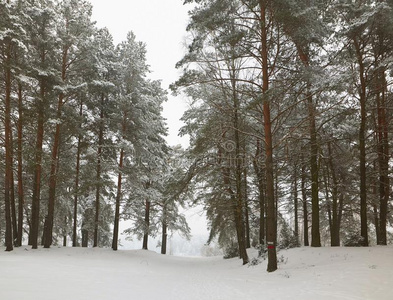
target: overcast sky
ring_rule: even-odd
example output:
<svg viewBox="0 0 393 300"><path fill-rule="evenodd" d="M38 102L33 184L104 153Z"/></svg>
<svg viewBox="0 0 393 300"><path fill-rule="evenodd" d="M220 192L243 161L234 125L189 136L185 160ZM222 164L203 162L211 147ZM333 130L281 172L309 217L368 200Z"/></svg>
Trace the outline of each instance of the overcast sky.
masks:
<svg viewBox="0 0 393 300"><path fill-rule="evenodd" d="M158 79L162 80L162 85L165 90L170 84L177 80L180 71L175 69L175 65L183 56L185 52L184 43L188 16L187 12L191 7L182 5L184 0L90 0L93 6L93 20L97 21L97 27L107 27L113 36L116 45L125 39L128 32L133 31L138 41L144 42L147 46L147 62L150 66L152 72L149 76L150 79ZM179 120L186 106L185 101L179 97L175 98L169 94L169 101L164 104L164 116L167 120L169 128L169 136L167 140L170 145L181 144L187 147L187 140L179 138L177 134L181 124Z"/></svg>

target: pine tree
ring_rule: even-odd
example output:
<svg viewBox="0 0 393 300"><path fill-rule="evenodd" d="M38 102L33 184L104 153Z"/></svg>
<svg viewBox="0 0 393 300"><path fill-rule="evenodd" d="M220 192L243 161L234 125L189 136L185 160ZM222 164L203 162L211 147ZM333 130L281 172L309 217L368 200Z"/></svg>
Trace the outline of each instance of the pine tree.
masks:
<svg viewBox="0 0 393 300"><path fill-rule="evenodd" d="M30 42L31 44L29 61L33 66L31 71L31 75L37 82L39 87L35 94L35 108L37 115L37 126L35 152L35 157L34 161L35 165L32 196L31 229L29 239L33 249L37 249L40 224L40 206L41 188L42 166L44 135L44 123L48 117L47 110L51 99L53 99L53 87L58 79L54 64L54 52L57 48L55 44L56 39L53 31L55 14L54 11L54 5L52 1L42 1L31 3L31 7L28 8L27 13L32 16L31 21L36 26L31 26L27 29L31 38Z"/></svg>
<svg viewBox="0 0 393 300"><path fill-rule="evenodd" d="M111 105L113 105L113 96L115 91L114 84L116 74L115 61L115 51L113 43L113 39L107 29L102 29L95 34L94 47L96 61L93 63L96 70L96 76L90 85L91 95L95 101L88 104L90 109L92 109L95 119L95 127L93 131L96 138L94 145L96 147L95 178L95 207L94 230L93 247L98 247L99 241L101 220L100 213L102 209L101 198L104 191L104 179L106 172L106 167L104 163L105 154L109 154L110 146L105 144L110 141L106 138L109 122L109 118L108 114L111 110ZM104 151L106 147L108 151Z"/></svg>
<svg viewBox="0 0 393 300"><path fill-rule="evenodd" d="M130 128L130 124L139 122L135 118L139 117L133 112L138 106L138 95L145 76L148 69L145 59L145 45L136 41L134 34L130 32L127 37L126 41L117 46L117 55L119 59L119 67L118 89L119 104L118 108L121 113L118 122L119 126L115 129L117 133L119 142L119 164L116 200L115 207L115 215L112 245L112 250L117 250L118 239L119 235L120 208L122 197L122 184L124 168L124 162L127 157L127 152L132 151L133 143L138 137L139 133Z"/></svg>
<svg viewBox="0 0 393 300"><path fill-rule="evenodd" d="M373 105L371 100L375 94L377 110L377 124L376 132L379 132L379 140L380 150L376 152L379 153L380 175L380 190L382 224L385 224L386 201L384 200L386 192L384 187L386 186L386 164L383 162L389 147L386 147L386 136L384 126L383 108L381 111L380 101L383 96L382 90L379 89L380 84L379 79L383 81L383 76L379 72L384 69L384 65L379 65L379 60L390 51L383 45L389 45L388 40L384 40L379 21L386 12L389 6L388 1L357 1L350 3L339 3L335 8L341 11L343 24L341 32L344 39L350 43L346 48L348 67L356 70L356 76L352 76L353 84L353 97L357 98L359 102L359 116L360 116L358 133L359 147L359 169L360 181L359 185L360 193L360 210L361 228L360 232L363 246L368 246L369 242L368 228L369 196L368 187L371 183L367 180L368 144L368 139L367 132L370 126L371 121L368 113ZM382 26L389 28L391 22L391 18L384 18L387 22ZM376 221L377 232L381 231L379 225L380 221L378 217ZM367 58L373 57L374 61ZM386 49L388 52L382 54ZM377 235L377 240L381 237Z"/></svg>
<svg viewBox="0 0 393 300"><path fill-rule="evenodd" d="M57 35L61 40L60 46L61 52L59 53L61 57L59 70L61 74L61 81L59 86L55 87L59 89L56 113L56 122L51 159L51 167L49 181L49 191L47 223L45 234L44 248L49 248L52 243L53 222L54 218L56 191L58 167L61 127L65 102L70 102L72 97L78 94L78 90L83 84L80 79L75 74L81 75L83 69L78 66L78 62L84 60L89 53L86 47L86 43L92 35L92 24L90 20L91 12L91 6L85 2L69 1L61 2L57 8L59 17L58 21L58 31Z"/></svg>

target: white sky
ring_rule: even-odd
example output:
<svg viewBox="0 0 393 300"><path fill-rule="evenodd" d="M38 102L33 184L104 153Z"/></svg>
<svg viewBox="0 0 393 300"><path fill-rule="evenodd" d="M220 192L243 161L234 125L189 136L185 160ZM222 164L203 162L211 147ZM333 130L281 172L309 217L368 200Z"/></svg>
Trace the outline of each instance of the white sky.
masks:
<svg viewBox="0 0 393 300"><path fill-rule="evenodd" d="M133 31L138 41L144 42L147 46L147 62L150 66L152 72L149 76L150 79L162 80L162 88L167 89L170 84L178 79L179 71L175 69L175 65L183 56L185 52L184 43L188 16L187 12L191 7L182 5L184 0L90 0L93 6L93 20L97 21L97 27L107 27L113 36L116 45L125 39L128 32ZM164 104L164 116L167 120L169 128L169 135L167 140L170 145L182 144L185 148L188 144L188 140L177 136L178 131L182 124L179 120L181 117L186 106L186 101L178 97L174 97L168 93L169 101Z"/></svg>

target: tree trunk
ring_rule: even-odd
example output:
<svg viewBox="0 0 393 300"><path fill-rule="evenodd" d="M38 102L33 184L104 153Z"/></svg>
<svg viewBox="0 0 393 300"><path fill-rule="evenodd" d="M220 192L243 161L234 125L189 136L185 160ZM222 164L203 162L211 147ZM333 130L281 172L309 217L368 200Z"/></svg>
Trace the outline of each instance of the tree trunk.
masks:
<svg viewBox="0 0 393 300"><path fill-rule="evenodd" d="M120 209L120 203L122 195L122 174L123 168L124 154L124 150L125 149L121 148L119 162L119 168L118 179L117 192L116 199L115 212L114 229L113 234L112 249L117 251L119 231ZM126 130L127 126L127 112L125 111L123 112L122 131L122 138L125 139Z"/></svg>
<svg viewBox="0 0 393 300"><path fill-rule="evenodd" d="M386 83L385 76L385 72L383 68L380 68L377 72L376 78L377 82L376 100L377 104L378 118L377 134L378 140L378 151L379 173L379 200L380 204L379 217L379 235L378 233L379 240L377 241L378 245L387 245L387 223L388 203L390 194L389 177L389 149L388 124L386 115L387 113L385 91Z"/></svg>
<svg viewBox="0 0 393 300"><path fill-rule="evenodd" d="M264 124L266 160L265 159L266 169L266 188L267 216L266 224L267 230L266 234L268 253L268 260L267 271L270 272L277 270L277 255L276 251L277 227L276 212L274 194L274 175L273 152L272 130L270 110L270 104L267 93L269 88L269 77L267 36L266 17L267 3L263 0L259 0L261 20L260 19L261 33L261 47L262 69L262 78L263 82L262 87L263 99L263 116Z"/></svg>
<svg viewBox="0 0 393 300"><path fill-rule="evenodd" d="M94 233L93 247L98 247L99 231L100 204L101 173L102 153L103 140L104 124L104 95L102 95L101 99L100 118L98 144L97 156L96 177L96 189L95 210Z"/></svg>
<svg viewBox="0 0 393 300"><path fill-rule="evenodd" d="M49 248L52 243L53 228L56 191L57 181L57 173L60 140L61 124L62 110L64 102L65 95L61 92L58 98L58 104L56 118L57 116L57 121L52 152L51 167L50 175L49 180L49 187L48 210L48 226L46 227L45 238L46 243L44 244L44 248ZM61 78L63 84L66 84L67 70L70 65L68 62L68 46L64 46L62 56L62 71Z"/></svg>
<svg viewBox="0 0 393 300"><path fill-rule="evenodd" d="M243 260L243 264L248 264L248 257L245 245L245 234L244 227L243 210L243 206L241 199L242 195L241 190L241 184L239 185L235 177L236 183L236 192L232 189L231 184L231 170L230 166L225 165L222 169L223 179L224 184L227 188L226 187L227 192L230 197L231 201L231 206L233 210L233 214L235 225L237 239L238 245L239 257Z"/></svg>
<svg viewBox="0 0 393 300"><path fill-rule="evenodd" d="M253 162L255 173L257 177L258 186L259 220L259 244L264 246L265 242L265 187L264 189L265 180L264 171L261 163L262 161L262 155L261 157L262 152L259 139L257 141L257 147L255 155L255 158Z"/></svg>
<svg viewBox="0 0 393 300"><path fill-rule="evenodd" d="M246 238L246 231L244 219L244 203L245 195L243 195L242 172L243 167L243 162L241 158L240 147L240 134L239 105L239 101L237 93L236 71L236 67L232 59L231 72L231 77L233 109L233 120L235 144L235 182L236 186L235 205L235 223L236 227L239 250L240 257L243 261L243 265L249 262L247 251Z"/></svg>
<svg viewBox="0 0 393 300"><path fill-rule="evenodd" d="M298 213L298 179L297 170L297 166L295 163L294 170L294 186L293 190L294 204L294 233L296 241L296 246L299 246L299 232Z"/></svg>
<svg viewBox="0 0 393 300"><path fill-rule="evenodd" d="M375 203L371 206L373 206L373 211L374 221L376 237L377 244L379 243L381 239L380 236L380 231L379 227L380 223L379 218L379 214L378 207L376 203Z"/></svg>
<svg viewBox="0 0 393 300"><path fill-rule="evenodd" d="M60 94L58 102L57 113L57 119L58 121L56 125L51 161L51 167L49 179L49 189L48 206L47 223L45 227L44 236L45 234L45 239L44 248L49 248L52 243L53 235L53 229L55 201L56 194L57 176L58 157L60 141L60 121L64 95Z"/></svg>
<svg viewBox="0 0 393 300"><path fill-rule="evenodd" d="M310 137L310 161L311 183L311 194L312 214L312 218L311 247L321 247L320 232L320 220L319 195L318 152L317 131L316 127L315 106L313 102L313 97L311 91L311 83L307 82L307 92L306 96L307 102L309 123ZM303 64L308 70L309 67L309 57L307 52L300 46L296 44L299 57Z"/></svg>
<svg viewBox="0 0 393 300"><path fill-rule="evenodd" d="M35 166L33 182L32 202L31 217L31 231L29 237L29 244L31 244L33 249L38 249L39 222L40 224L40 198L41 186L42 164L42 153L44 133L44 103L46 103L46 82L44 78L40 78L40 98L37 102L37 108L38 112L37 121L37 133L35 151ZM46 50L42 48L41 55L41 62L44 66L46 59Z"/></svg>
<svg viewBox="0 0 393 300"><path fill-rule="evenodd" d="M122 174L124 155L124 151L122 148L120 152L119 165L118 182L115 209L115 214L114 227L113 236L112 247L113 251L118 249L119 229L120 209L120 204L122 192Z"/></svg>
<svg viewBox="0 0 393 300"><path fill-rule="evenodd" d="M331 242L333 239L333 224L332 207L333 199L332 201L333 195L332 197L329 195L333 194L333 190L331 193L329 189L330 187L331 189L332 185L329 180L331 176L330 175L329 163L330 157L328 157L328 161L326 165L323 169L323 181L324 179L323 185L325 189L325 202L326 210L328 217L329 230L330 234ZM330 144L330 141L328 141L328 144Z"/></svg>
<svg viewBox="0 0 393 300"><path fill-rule="evenodd" d="M302 201L303 207L303 220L304 242L304 246L309 246L308 224L308 205L307 201L306 180L306 171L304 158L303 151L301 154L302 169L301 180Z"/></svg>
<svg viewBox="0 0 393 300"><path fill-rule="evenodd" d="M5 166L4 189L5 211L5 219L6 223L5 234L5 241L6 251L12 251L13 249L12 217L11 214L11 193L12 163L12 155L11 134L11 68L10 64L11 56L11 46L9 42L6 46L7 57L5 71L5 101L4 114L5 112L4 121L4 131L5 139L4 143L5 149Z"/></svg>
<svg viewBox="0 0 393 300"><path fill-rule="evenodd" d="M22 150L23 136L23 118L22 89L22 85L18 82L18 113L19 115L17 127L18 137L17 145L18 145L17 157L18 165L17 175L18 179L18 228L17 243L16 241L17 246L22 246L23 232L24 202L23 171L23 158L22 154L23 154Z"/></svg>
<svg viewBox="0 0 393 300"><path fill-rule="evenodd" d="M251 248L251 240L250 231L249 208L248 202L247 179L247 169L245 168L243 173L244 175L244 184L243 182L244 190L244 209L245 213L244 214L245 222L246 244L246 248Z"/></svg>
<svg viewBox="0 0 393 300"><path fill-rule="evenodd" d="M35 150L36 150L35 161L35 168L34 175L32 200L31 223L31 230L30 235L32 248L37 250L38 242L39 219L40 203L40 191L41 183L42 161L42 150L44 130L44 120L43 111L40 109L38 116L37 137L36 145Z"/></svg>
<svg viewBox="0 0 393 300"><path fill-rule="evenodd" d="M330 229L331 237L331 245L332 247L336 246L340 246L340 212L339 201L338 182L336 173L336 169L333 160L333 156L331 147L331 143L329 140L328 145L328 170L329 168L332 180L332 200L331 223Z"/></svg>
<svg viewBox="0 0 393 300"><path fill-rule="evenodd" d="M359 158L360 192L360 214L362 245L364 246L368 246L368 235L367 212L367 204L366 165L366 123L367 119L366 106L366 87L365 68L363 62L363 55L362 57L360 46L356 38L354 38L353 42L355 49L359 66L360 87L359 88L360 114L361 120L360 119L359 136Z"/></svg>
<svg viewBox="0 0 393 300"><path fill-rule="evenodd" d="M88 212L86 211L83 216L81 227L82 239L81 243L82 247L88 247L89 233L89 232L86 228L86 216Z"/></svg>
<svg viewBox="0 0 393 300"><path fill-rule="evenodd" d="M67 229L67 216L65 216L64 219L64 223L63 238L63 247L66 247L67 245L67 232L66 227Z"/></svg>
<svg viewBox="0 0 393 300"><path fill-rule="evenodd" d="M260 245L264 245L265 243L266 230L265 221L265 196L264 183L260 182L259 182L258 186L259 210L259 241Z"/></svg>
<svg viewBox="0 0 393 300"><path fill-rule="evenodd" d="M145 219L144 217L145 232L143 238L143 244L142 249L147 250L148 250L148 241L150 222L150 206L151 204L149 200L146 200L145 203Z"/></svg>
<svg viewBox="0 0 393 300"><path fill-rule="evenodd" d="M13 137L12 130L10 130L9 135L9 141L11 146L10 151L10 164L11 168L10 173L10 196L11 214L12 222L13 242L14 246L18 247L17 243L18 235L18 227L17 214L15 196L14 172L13 169L14 161L13 156L14 158L13 143Z"/></svg>
<svg viewBox="0 0 393 300"><path fill-rule="evenodd" d="M78 138L77 147L76 169L75 180L74 204L73 213L73 226L72 245L73 247L77 247L77 219L78 205L79 187L80 165L81 151L82 143L81 145L82 137L81 132L82 128L83 106L83 102L81 99L80 105L80 109L79 113L80 121Z"/></svg>
<svg viewBox="0 0 393 300"><path fill-rule="evenodd" d="M161 254L163 254L165 255L167 251L167 230L168 226L166 222L166 213L164 212L163 220L162 225L162 235L161 250Z"/></svg>

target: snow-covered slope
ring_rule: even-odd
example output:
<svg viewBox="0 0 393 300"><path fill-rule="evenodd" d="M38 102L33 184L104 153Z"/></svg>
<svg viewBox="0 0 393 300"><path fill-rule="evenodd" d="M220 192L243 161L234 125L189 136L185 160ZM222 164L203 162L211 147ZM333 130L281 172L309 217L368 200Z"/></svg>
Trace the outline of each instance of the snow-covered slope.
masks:
<svg viewBox="0 0 393 300"><path fill-rule="evenodd" d="M195 258L164 256L153 252L139 250L115 252L109 249L57 248L32 250L27 246L8 253L0 249L0 300L39 300L131 299L148 300L152 299L171 300L242 299L246 300L261 299L280 299L303 300L338 299L393 300L393 246L387 247L355 248L301 248L283 251L278 254L280 262L279 270L270 274L266 272L266 261L256 266L242 266L239 259L224 260L220 257L206 258Z"/></svg>

